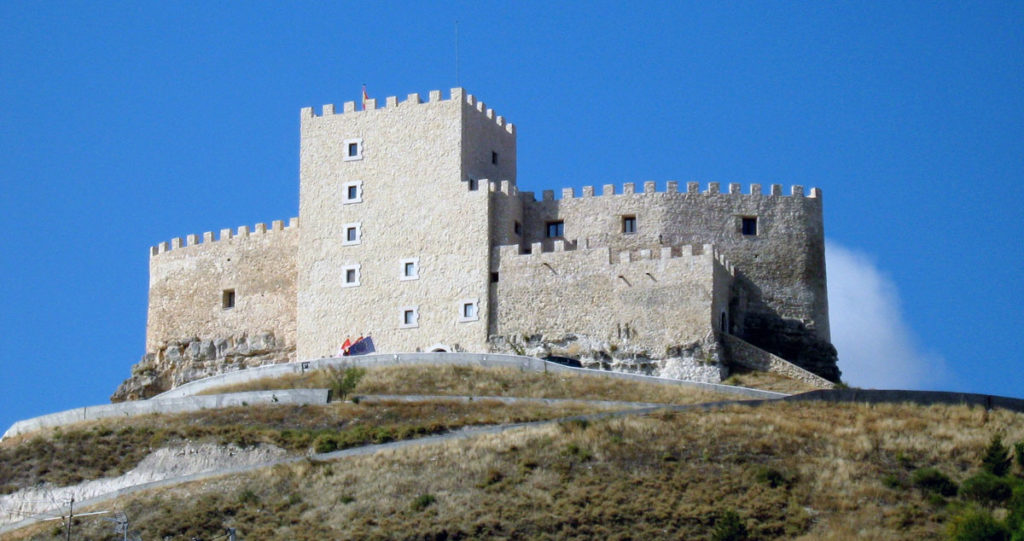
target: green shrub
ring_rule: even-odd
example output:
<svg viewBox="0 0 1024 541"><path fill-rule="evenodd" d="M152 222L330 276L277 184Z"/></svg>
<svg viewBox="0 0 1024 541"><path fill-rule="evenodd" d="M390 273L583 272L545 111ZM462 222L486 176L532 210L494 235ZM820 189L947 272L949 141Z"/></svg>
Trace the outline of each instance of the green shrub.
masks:
<svg viewBox="0 0 1024 541"><path fill-rule="evenodd" d="M328 377L331 400L339 400L343 399L356 388L359 382L366 373L365 369L357 367L349 367L342 370L335 367L330 367Z"/></svg>
<svg viewBox="0 0 1024 541"><path fill-rule="evenodd" d="M337 436L332 434L322 434L316 437L313 442L314 451L317 453L325 453L332 452L338 449L339 445L339 441Z"/></svg>
<svg viewBox="0 0 1024 541"><path fill-rule="evenodd" d="M882 480L882 484L888 488L896 490L897 489L902 489L906 488L906 484L904 480L898 475L894 474L889 474L884 476Z"/></svg>
<svg viewBox="0 0 1024 541"><path fill-rule="evenodd" d="M1009 500L1012 494L1012 486L1008 480L997 476L987 471L984 471L973 476L964 481L960 488L960 496L987 505L995 505Z"/></svg>
<svg viewBox="0 0 1024 541"><path fill-rule="evenodd" d="M930 467L926 467L915 470L912 474L911 479L914 486L926 492L932 492L949 497L957 494L957 485L946 475L935 468Z"/></svg>
<svg viewBox="0 0 1024 541"><path fill-rule="evenodd" d="M1006 527L993 518L991 514L985 511L972 507L954 517L949 526L949 538L954 541L1010 541L1010 532Z"/></svg>
<svg viewBox="0 0 1024 541"><path fill-rule="evenodd" d="M1008 473L1012 462L1010 451L1002 442L1001 436L997 434L993 437L982 458L982 468L993 475L1002 477Z"/></svg>
<svg viewBox="0 0 1024 541"><path fill-rule="evenodd" d="M1020 470L1024 473L1024 440L1014 443L1014 452L1017 465Z"/></svg>
<svg viewBox="0 0 1024 541"><path fill-rule="evenodd" d="M749 535L746 527L739 515L735 511L730 509L725 511L716 521L712 533L712 541L742 541L747 540Z"/></svg>
<svg viewBox="0 0 1024 541"><path fill-rule="evenodd" d="M412 511L421 511L426 508L433 504L437 500L434 496L430 494L422 494L414 499L411 505Z"/></svg>
<svg viewBox="0 0 1024 541"><path fill-rule="evenodd" d="M773 489L781 486L788 487L792 481L791 477L785 474L778 469L766 467L760 467L755 473L755 478L758 482L766 484Z"/></svg>

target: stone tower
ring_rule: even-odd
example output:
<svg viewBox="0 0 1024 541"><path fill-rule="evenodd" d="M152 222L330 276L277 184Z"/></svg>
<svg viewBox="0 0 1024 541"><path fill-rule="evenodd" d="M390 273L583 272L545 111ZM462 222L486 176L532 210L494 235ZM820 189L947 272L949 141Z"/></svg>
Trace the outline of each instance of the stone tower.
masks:
<svg viewBox="0 0 1024 541"><path fill-rule="evenodd" d="M430 93L428 102L421 103L417 93L400 103L393 97L380 110L371 98L360 112L351 101L339 112L326 105L321 117L308 108L302 110L300 166L300 206L301 240L298 252L297 357L303 359L334 354L343 340L372 332L376 342L392 352L458 347L470 350L485 350L488 336L489 194L487 179L506 179L514 184L516 173L516 140L513 126L456 88L446 100L436 91Z"/></svg>

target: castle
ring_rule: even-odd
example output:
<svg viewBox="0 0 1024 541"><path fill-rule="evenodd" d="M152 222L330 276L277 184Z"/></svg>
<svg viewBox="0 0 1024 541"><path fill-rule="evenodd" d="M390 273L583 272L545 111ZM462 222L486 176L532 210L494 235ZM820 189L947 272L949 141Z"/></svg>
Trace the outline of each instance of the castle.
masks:
<svg viewBox="0 0 1024 541"><path fill-rule="evenodd" d="M302 360L334 355L345 338L371 334L380 352L425 351L513 352L573 358L594 365L717 381L736 353L730 344L772 354L835 382L840 377L829 335L821 190L753 186L744 194L739 184L708 184L668 182L662 192L651 182L575 190L544 191L540 198L516 187L516 128L472 95L457 87L447 100L435 90L424 103L418 94L387 98L382 107L370 98L359 111L354 103L301 111L300 195L299 218L231 229L174 239L151 248L146 355L132 374L149 382L126 382L114 399L141 397L190 379L256 363ZM173 378L158 368L176 365Z"/></svg>

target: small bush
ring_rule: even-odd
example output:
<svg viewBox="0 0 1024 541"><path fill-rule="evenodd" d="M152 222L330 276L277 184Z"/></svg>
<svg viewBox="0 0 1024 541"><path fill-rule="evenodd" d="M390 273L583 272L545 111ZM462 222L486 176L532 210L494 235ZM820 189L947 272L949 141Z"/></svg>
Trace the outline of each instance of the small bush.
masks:
<svg viewBox="0 0 1024 541"><path fill-rule="evenodd" d="M348 367L343 370L333 367L329 369L328 379L329 383L330 395L332 400L342 400L357 387L358 383L366 373L365 369L357 367Z"/></svg>
<svg viewBox="0 0 1024 541"><path fill-rule="evenodd" d="M948 533L951 540L958 541L1010 541L1010 533L1006 527L997 521L987 512L974 508L968 508L950 522Z"/></svg>
<svg viewBox="0 0 1024 541"><path fill-rule="evenodd" d="M935 468L927 467L915 470L912 475L912 482L914 486L926 492L933 492L947 497L956 495L958 487L949 477Z"/></svg>
<svg viewBox="0 0 1024 541"><path fill-rule="evenodd" d="M987 505L995 505L1009 500L1012 494L1012 485L1005 479L997 476L989 472L985 471L975 475L963 482L960 488L960 495L965 498Z"/></svg>
<svg viewBox="0 0 1024 541"><path fill-rule="evenodd" d="M889 474L884 476L882 480L882 484L888 488L896 490L897 489L902 489L906 488L906 484L904 480L898 475L894 474Z"/></svg>
<svg viewBox="0 0 1024 541"><path fill-rule="evenodd" d="M421 511L433 504L437 500L434 496L430 494L422 494L414 499L411 505L412 511Z"/></svg>
<svg viewBox="0 0 1024 541"><path fill-rule="evenodd" d="M778 469L767 467L760 467L755 473L755 479L759 482L767 485L772 488L783 487L789 486L792 481L792 479Z"/></svg>
<svg viewBox="0 0 1024 541"><path fill-rule="evenodd" d="M1015 459L1019 469L1024 473L1024 440L1014 443L1014 449Z"/></svg>
<svg viewBox="0 0 1024 541"><path fill-rule="evenodd" d="M237 498L239 504L254 504L259 502L259 499L257 495L253 490L249 489L245 489L240 491Z"/></svg>
<svg viewBox="0 0 1024 541"><path fill-rule="evenodd" d="M1002 442L1001 436L994 435L982 458L982 469L994 475L1002 477L1008 472L1012 463L1012 459L1010 455L1010 451Z"/></svg>
<svg viewBox="0 0 1024 541"><path fill-rule="evenodd" d="M325 453L332 452L338 449L339 443L337 436L330 434L322 434L314 439L313 444L314 451L317 453Z"/></svg>
<svg viewBox="0 0 1024 541"><path fill-rule="evenodd" d="M712 541L742 541L747 540L749 535L746 527L739 515L734 510L727 510L716 521L712 533Z"/></svg>

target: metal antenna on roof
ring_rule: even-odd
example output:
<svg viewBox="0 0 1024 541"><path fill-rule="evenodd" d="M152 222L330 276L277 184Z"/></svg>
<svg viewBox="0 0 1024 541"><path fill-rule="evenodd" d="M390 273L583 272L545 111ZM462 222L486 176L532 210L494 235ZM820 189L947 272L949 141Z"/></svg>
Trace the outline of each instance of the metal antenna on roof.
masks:
<svg viewBox="0 0 1024 541"><path fill-rule="evenodd" d="M459 58L459 44L458 19L455 22L455 58L456 80L456 87L460 87Z"/></svg>

